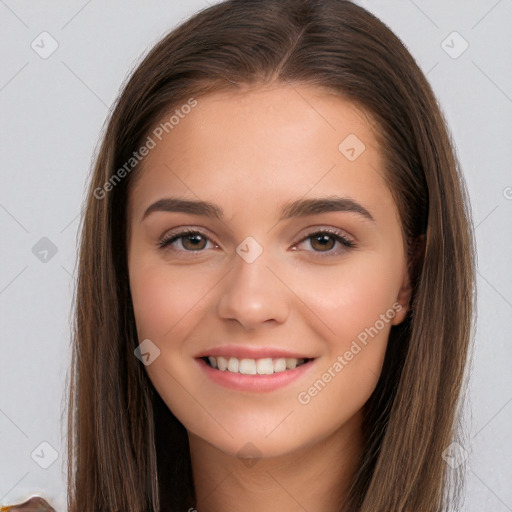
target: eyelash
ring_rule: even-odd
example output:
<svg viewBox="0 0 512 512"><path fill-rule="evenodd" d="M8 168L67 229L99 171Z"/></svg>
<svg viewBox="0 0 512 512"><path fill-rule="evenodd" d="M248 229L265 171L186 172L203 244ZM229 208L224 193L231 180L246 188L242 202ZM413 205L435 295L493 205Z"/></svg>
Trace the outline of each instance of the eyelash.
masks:
<svg viewBox="0 0 512 512"><path fill-rule="evenodd" d="M171 244L179 239L194 235L199 235L211 242L210 238L200 231L191 229L186 229L178 233L165 236L159 241L157 243L158 247L164 250L170 250L174 252L180 252L199 253L204 251L204 249L195 251L191 250L178 250L171 247ZM346 237L340 232L335 230L325 229L323 230L315 231L310 233L300 240L297 245L311 238L318 236L327 234L336 241L340 243L346 250L351 249L357 246L353 241ZM340 251L333 252L332 249L328 251L314 251L321 257L336 256L340 254Z"/></svg>

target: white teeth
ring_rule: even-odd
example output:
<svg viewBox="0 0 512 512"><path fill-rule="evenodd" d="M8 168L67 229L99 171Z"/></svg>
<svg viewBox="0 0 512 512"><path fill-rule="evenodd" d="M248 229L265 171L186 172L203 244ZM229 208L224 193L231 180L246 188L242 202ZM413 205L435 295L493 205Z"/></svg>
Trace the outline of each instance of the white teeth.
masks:
<svg viewBox="0 0 512 512"><path fill-rule="evenodd" d="M280 359L276 359L273 364L274 372L281 372L286 370L286 359L284 358L278 358Z"/></svg>
<svg viewBox="0 0 512 512"><path fill-rule="evenodd" d="M227 370L228 365L228 361L223 357L217 357L217 363L218 369L223 371Z"/></svg>
<svg viewBox="0 0 512 512"><path fill-rule="evenodd" d="M219 357L208 356L208 360L211 366L222 371L228 371L232 373L238 373L250 375L268 375L294 369L304 363L306 359L286 358L265 358L256 360L252 359L238 359L234 357L227 357L217 356Z"/></svg>
<svg viewBox="0 0 512 512"><path fill-rule="evenodd" d="M238 359L231 357L228 362L228 365L227 369L231 372L237 373L239 369L239 363Z"/></svg>
<svg viewBox="0 0 512 512"><path fill-rule="evenodd" d="M241 359L239 365L239 373L245 374L252 375L256 374L256 361L252 359Z"/></svg>
<svg viewBox="0 0 512 512"><path fill-rule="evenodd" d="M256 361L256 369L258 374L273 374L274 372L273 363L271 358L266 358L264 359L260 359Z"/></svg>
<svg viewBox="0 0 512 512"><path fill-rule="evenodd" d="M286 358L286 368L289 369L294 369L297 365L297 359L293 358Z"/></svg>

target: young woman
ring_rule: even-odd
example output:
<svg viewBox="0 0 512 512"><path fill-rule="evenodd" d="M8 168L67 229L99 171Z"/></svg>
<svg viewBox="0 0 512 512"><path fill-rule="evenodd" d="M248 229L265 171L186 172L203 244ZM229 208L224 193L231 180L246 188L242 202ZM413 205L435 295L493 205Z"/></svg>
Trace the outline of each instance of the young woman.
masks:
<svg viewBox="0 0 512 512"><path fill-rule="evenodd" d="M363 8L343 0L231 0L208 7L174 30L153 48L126 83L107 126L90 183L81 239L69 411L69 511L223 511L437 512L455 508L461 493L459 470L446 463L446 450L457 438L457 422L471 332L474 284L474 253L467 197L446 124L432 90L409 52L386 26Z"/></svg>

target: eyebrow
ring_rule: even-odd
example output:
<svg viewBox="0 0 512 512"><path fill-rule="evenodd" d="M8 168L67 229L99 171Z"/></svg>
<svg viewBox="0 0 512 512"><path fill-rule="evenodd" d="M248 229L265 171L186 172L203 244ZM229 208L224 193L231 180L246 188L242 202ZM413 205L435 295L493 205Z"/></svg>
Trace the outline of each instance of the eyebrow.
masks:
<svg viewBox="0 0 512 512"><path fill-rule="evenodd" d="M279 221L295 217L300 217L325 213L330 212L347 212L356 213L375 223L374 218L366 208L352 199L335 196L330 197L309 199L301 199L290 202L284 204ZM142 221L149 215L154 212L178 212L215 218L223 221L224 215L223 210L217 205L208 201L192 200L188 200L172 197L159 199L149 206L144 213L141 220Z"/></svg>

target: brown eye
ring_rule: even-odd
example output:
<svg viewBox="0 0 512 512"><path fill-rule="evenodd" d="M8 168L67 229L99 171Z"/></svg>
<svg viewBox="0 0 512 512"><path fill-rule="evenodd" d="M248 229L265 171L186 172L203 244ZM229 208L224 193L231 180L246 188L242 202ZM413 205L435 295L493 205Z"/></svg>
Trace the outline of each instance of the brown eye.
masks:
<svg viewBox="0 0 512 512"><path fill-rule="evenodd" d="M170 235L165 237L157 244L160 248L164 249L168 248L177 252L200 252L205 249L209 238L200 232L196 231L184 231L174 235ZM181 242L181 248L175 244L179 239Z"/></svg>
<svg viewBox="0 0 512 512"><path fill-rule="evenodd" d="M204 248L204 244L206 240L202 235L198 234L192 234L194 235L189 235L181 237L182 241L182 245L187 249L194 250L199 250Z"/></svg>
<svg viewBox="0 0 512 512"><path fill-rule="evenodd" d="M355 242L345 236L342 232L326 230L322 230L322 231L311 233L304 238L299 244L302 244L309 240L314 253L320 253L317 255L326 257L331 256L337 256L356 246ZM333 250L336 245L337 244L341 246L337 251Z"/></svg>
<svg viewBox="0 0 512 512"><path fill-rule="evenodd" d="M328 251L332 249L335 245L336 241L332 235L326 234L320 234L311 237L311 245L315 250L317 249L321 251Z"/></svg>

